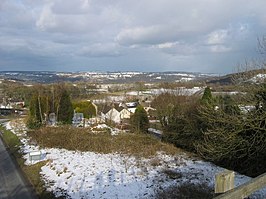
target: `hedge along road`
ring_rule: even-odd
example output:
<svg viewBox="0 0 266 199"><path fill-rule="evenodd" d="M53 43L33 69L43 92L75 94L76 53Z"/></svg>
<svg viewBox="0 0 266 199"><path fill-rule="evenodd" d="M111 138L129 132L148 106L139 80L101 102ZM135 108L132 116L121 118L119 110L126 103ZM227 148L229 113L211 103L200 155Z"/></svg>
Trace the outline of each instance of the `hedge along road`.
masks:
<svg viewBox="0 0 266 199"><path fill-rule="evenodd" d="M0 199L33 199L37 198L31 186L25 179L20 169L10 156L10 155L6 149L3 142L1 138L0 139ZM1 124L1 119L0 122Z"/></svg>

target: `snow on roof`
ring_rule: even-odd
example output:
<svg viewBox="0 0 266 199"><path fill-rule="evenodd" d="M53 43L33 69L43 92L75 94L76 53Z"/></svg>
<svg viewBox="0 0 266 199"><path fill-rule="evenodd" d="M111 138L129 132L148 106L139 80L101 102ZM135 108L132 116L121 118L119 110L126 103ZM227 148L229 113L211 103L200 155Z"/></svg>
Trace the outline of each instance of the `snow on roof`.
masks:
<svg viewBox="0 0 266 199"><path fill-rule="evenodd" d="M163 132L160 130L152 128L148 128L148 131L159 135L162 135Z"/></svg>
<svg viewBox="0 0 266 199"><path fill-rule="evenodd" d="M137 106L139 104L136 102L127 102L129 103L125 103L128 108L132 108Z"/></svg>

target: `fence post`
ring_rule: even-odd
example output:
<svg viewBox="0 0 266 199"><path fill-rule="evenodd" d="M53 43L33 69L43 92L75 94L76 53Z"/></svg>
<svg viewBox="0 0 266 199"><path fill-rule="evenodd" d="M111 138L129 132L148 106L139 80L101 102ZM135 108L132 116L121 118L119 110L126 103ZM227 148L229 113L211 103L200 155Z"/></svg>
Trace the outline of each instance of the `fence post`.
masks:
<svg viewBox="0 0 266 199"><path fill-rule="evenodd" d="M232 171L226 170L223 172L219 173L215 175L215 192L216 194L220 193L224 193L232 189L234 189L234 181L235 173Z"/></svg>

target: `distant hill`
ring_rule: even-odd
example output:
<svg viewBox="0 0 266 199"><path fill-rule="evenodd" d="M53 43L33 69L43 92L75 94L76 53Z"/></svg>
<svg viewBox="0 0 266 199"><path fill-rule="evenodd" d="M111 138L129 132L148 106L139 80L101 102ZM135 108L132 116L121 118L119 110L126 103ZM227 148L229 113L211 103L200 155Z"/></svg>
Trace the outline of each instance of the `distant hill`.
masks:
<svg viewBox="0 0 266 199"><path fill-rule="evenodd" d="M231 85L245 83L255 83L264 81L265 78L266 80L266 69L255 69L257 70L253 70L242 72L236 73L225 75L226 76L208 78L206 81L207 84L212 84L227 85Z"/></svg>
<svg viewBox="0 0 266 199"><path fill-rule="evenodd" d="M237 73L220 76L213 74L208 74L188 72L125 72L64 72L30 71L0 71L0 80L8 80L14 82L19 82L27 84L42 83L47 84L51 83L66 82L74 82L83 81L93 83L125 83L144 82L149 83L172 82L205 82L209 85L213 84L218 85L232 85L242 83L254 83L263 81L266 77L266 69L260 69L256 70L252 70L244 72Z"/></svg>
<svg viewBox="0 0 266 199"><path fill-rule="evenodd" d="M160 82L176 82L205 81L206 77L207 78L213 77L217 75L211 74L194 73L184 72L57 72L35 71L2 71L0 74L0 79L15 81L26 83L53 83L65 81L72 82L83 81L95 83L130 83L137 82L141 81L149 83Z"/></svg>

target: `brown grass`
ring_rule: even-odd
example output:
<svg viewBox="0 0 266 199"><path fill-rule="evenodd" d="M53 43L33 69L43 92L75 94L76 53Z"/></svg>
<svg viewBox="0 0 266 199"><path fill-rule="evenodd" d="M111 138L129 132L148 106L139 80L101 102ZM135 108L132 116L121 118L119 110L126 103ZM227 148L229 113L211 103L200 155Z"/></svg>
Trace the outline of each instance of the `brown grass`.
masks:
<svg viewBox="0 0 266 199"><path fill-rule="evenodd" d="M172 145L163 143L149 135L142 134L124 133L114 136L107 132L103 133L98 133L96 134L89 131L91 130L84 128L75 128L68 126L63 126L61 127L48 127L42 128L38 130L29 132L28 133L32 140L37 142L41 147L56 148L62 148L70 150L89 151L99 153L118 153L134 155L134 156L147 157L155 155L158 151L162 151L166 153L171 155L175 154L181 151Z"/></svg>
<svg viewBox="0 0 266 199"><path fill-rule="evenodd" d="M215 197L214 190L213 190L206 184L199 184L185 183L181 185L177 187L178 186L171 186L164 190L160 189L158 189L156 194L155 199L211 199Z"/></svg>
<svg viewBox="0 0 266 199"><path fill-rule="evenodd" d="M40 162L30 166L22 165L23 172L25 173L28 179L33 186L34 187L39 199L54 199L56 198L53 193L49 192L46 190L44 181L42 180L40 175L41 167L45 165L48 162L46 161L42 162ZM62 199L65 197L59 197Z"/></svg>

